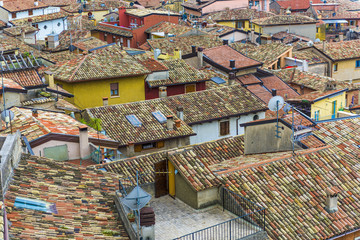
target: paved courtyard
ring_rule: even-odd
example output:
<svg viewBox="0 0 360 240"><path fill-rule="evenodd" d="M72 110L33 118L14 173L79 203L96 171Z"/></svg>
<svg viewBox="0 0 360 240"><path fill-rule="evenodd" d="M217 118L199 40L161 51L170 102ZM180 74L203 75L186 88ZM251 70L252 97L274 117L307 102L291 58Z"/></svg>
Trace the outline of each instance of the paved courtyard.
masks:
<svg viewBox="0 0 360 240"><path fill-rule="evenodd" d="M154 209L156 221L155 228L155 233L156 239L163 240L167 240L176 238L202 229L227 221L236 218L237 216L227 211L223 212L222 207L218 205L199 210L196 210L192 208L178 199L174 199L169 196L165 196L158 198L153 198L151 201L150 206ZM249 224L241 220L232 223L232 235L237 239L248 234L249 232L245 233L243 227ZM226 240L228 234L226 230L230 228L225 227L217 230L217 232L221 232L221 234ZM206 240L217 239L221 239L215 236L205 235L202 239ZM256 228L248 227L247 228L251 232L256 230ZM234 231L236 229L239 231Z"/></svg>

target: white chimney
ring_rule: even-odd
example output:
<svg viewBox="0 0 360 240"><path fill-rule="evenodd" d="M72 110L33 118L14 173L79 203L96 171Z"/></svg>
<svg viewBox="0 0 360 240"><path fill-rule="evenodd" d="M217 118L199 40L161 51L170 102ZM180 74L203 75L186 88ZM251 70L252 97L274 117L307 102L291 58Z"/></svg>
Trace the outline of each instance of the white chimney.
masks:
<svg viewBox="0 0 360 240"><path fill-rule="evenodd" d="M88 135L88 128L86 125L83 125L79 126L79 136L80 154L80 158L83 159L84 159L90 155L90 151Z"/></svg>
<svg viewBox="0 0 360 240"><path fill-rule="evenodd" d="M109 98L105 97L103 99L103 106L108 106L108 99Z"/></svg>
<svg viewBox="0 0 360 240"><path fill-rule="evenodd" d="M338 209L337 205L338 201L338 195L340 191L339 190L337 187L328 187L325 191L327 196L326 197L326 203L325 210L330 213L333 213L337 211Z"/></svg>
<svg viewBox="0 0 360 240"><path fill-rule="evenodd" d="M159 87L159 96L160 98L164 98L167 97L167 87L166 87L162 86L164 87Z"/></svg>
<svg viewBox="0 0 360 240"><path fill-rule="evenodd" d="M202 68L203 66L203 49L199 47L198 49L197 56L198 56L199 68Z"/></svg>
<svg viewBox="0 0 360 240"><path fill-rule="evenodd" d="M177 110L177 117L183 121L184 121L184 117L183 108L182 106L178 106L176 110Z"/></svg>
<svg viewBox="0 0 360 240"><path fill-rule="evenodd" d="M3 1L0 1L0 6L3 6Z"/></svg>
<svg viewBox="0 0 360 240"><path fill-rule="evenodd" d="M159 49L155 49L154 52L154 59L157 60L159 55L161 54L161 50Z"/></svg>
<svg viewBox="0 0 360 240"><path fill-rule="evenodd" d="M38 4L39 4L37 0L34 0L34 6L38 6Z"/></svg>
<svg viewBox="0 0 360 240"><path fill-rule="evenodd" d="M174 117L172 115L168 115L170 116L167 116L167 129L169 130L173 130L174 128Z"/></svg>

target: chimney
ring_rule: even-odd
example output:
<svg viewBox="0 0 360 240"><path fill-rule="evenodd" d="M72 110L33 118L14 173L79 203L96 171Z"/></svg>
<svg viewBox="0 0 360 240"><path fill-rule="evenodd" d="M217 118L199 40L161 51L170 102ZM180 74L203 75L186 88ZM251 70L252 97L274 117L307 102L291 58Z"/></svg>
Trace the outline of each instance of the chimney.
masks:
<svg viewBox="0 0 360 240"><path fill-rule="evenodd" d="M223 41L223 45L228 45L229 41L230 40L224 39Z"/></svg>
<svg viewBox="0 0 360 240"><path fill-rule="evenodd" d="M272 91L272 96L276 96L277 94L277 90L275 89L270 90Z"/></svg>
<svg viewBox="0 0 360 240"><path fill-rule="evenodd" d="M192 53L196 53L196 46L192 45L191 47L192 49Z"/></svg>
<svg viewBox="0 0 360 240"><path fill-rule="evenodd" d="M300 95L303 95L304 93L304 84L301 84L300 89Z"/></svg>
<svg viewBox="0 0 360 240"><path fill-rule="evenodd" d="M131 157L135 155L135 147L134 142L129 142L127 146L127 157Z"/></svg>
<svg viewBox="0 0 360 240"><path fill-rule="evenodd" d="M251 43L254 43L255 45L256 41L255 33L254 29L251 29L250 38Z"/></svg>
<svg viewBox="0 0 360 240"><path fill-rule="evenodd" d="M3 1L0 1L0 7L4 6L3 5Z"/></svg>
<svg viewBox="0 0 360 240"><path fill-rule="evenodd" d="M330 213L333 213L337 211L338 209L337 205L338 199L338 195L340 191L336 186L332 187L329 187L325 190L326 194L326 201L325 210Z"/></svg>
<svg viewBox="0 0 360 240"><path fill-rule="evenodd" d="M164 98L167 97L167 87L163 86L161 87L159 87L159 96L160 98Z"/></svg>
<svg viewBox="0 0 360 240"><path fill-rule="evenodd" d="M85 159L90 153L89 141L88 136L88 128L86 125L83 125L79 126L79 137L80 153L80 157L81 159Z"/></svg>
<svg viewBox="0 0 360 240"><path fill-rule="evenodd" d="M156 61L161 53L161 50L157 48L154 50L154 58Z"/></svg>
<svg viewBox="0 0 360 240"><path fill-rule="evenodd" d="M175 59L182 59L182 54L181 50L180 50L176 48L174 51L174 55Z"/></svg>
<svg viewBox="0 0 360 240"><path fill-rule="evenodd" d="M235 67L235 60L230 60L230 68L234 69Z"/></svg>
<svg viewBox="0 0 360 240"><path fill-rule="evenodd" d="M323 47L322 50L325 51L326 51L326 41L324 39L323 43Z"/></svg>
<svg viewBox="0 0 360 240"><path fill-rule="evenodd" d="M103 97L103 106L108 106L108 97Z"/></svg>
<svg viewBox="0 0 360 240"><path fill-rule="evenodd" d="M168 115L167 118L167 129L169 130L173 130L174 128L174 117L172 115Z"/></svg>
<svg viewBox="0 0 360 240"><path fill-rule="evenodd" d="M32 109L32 116L36 118L38 117L38 113L37 109Z"/></svg>
<svg viewBox="0 0 360 240"><path fill-rule="evenodd" d="M181 106L179 106L176 108L177 112L177 117L183 121L184 119L183 107Z"/></svg>
<svg viewBox="0 0 360 240"><path fill-rule="evenodd" d="M179 120L175 120L175 124L176 128L180 128L181 126L181 120L177 119Z"/></svg>
<svg viewBox="0 0 360 240"><path fill-rule="evenodd" d="M235 80L235 75L236 77L235 73L231 72L229 74L228 84L229 86L233 85Z"/></svg>
<svg viewBox="0 0 360 240"><path fill-rule="evenodd" d="M21 39L24 41L26 37L26 34L25 29L21 29Z"/></svg>
<svg viewBox="0 0 360 240"><path fill-rule="evenodd" d="M198 56L199 68L202 68L203 66L203 48L199 47L198 49L197 56Z"/></svg>
<svg viewBox="0 0 360 240"><path fill-rule="evenodd" d="M38 6L38 4L39 4L37 0L34 0L34 6Z"/></svg>
<svg viewBox="0 0 360 240"><path fill-rule="evenodd" d="M53 73L50 71L46 71L44 73L46 74L44 74L46 85L47 83L50 88L54 88L55 86Z"/></svg>

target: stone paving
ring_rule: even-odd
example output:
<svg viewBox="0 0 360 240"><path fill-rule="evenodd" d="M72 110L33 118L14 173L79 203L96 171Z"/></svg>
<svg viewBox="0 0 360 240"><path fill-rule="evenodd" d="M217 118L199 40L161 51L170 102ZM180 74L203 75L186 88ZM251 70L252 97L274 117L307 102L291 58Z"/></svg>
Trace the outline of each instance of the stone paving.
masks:
<svg viewBox="0 0 360 240"><path fill-rule="evenodd" d="M155 235L157 240L167 240L176 238L214 225L236 218L237 216L227 211L223 212L222 207L218 205L199 210L196 210L184 203L178 199L174 199L169 196L165 196L158 198L153 198L150 203L150 206L154 209L156 221L155 228ZM232 228L235 229L235 224L237 227L245 225L244 221L241 220L236 222L232 222ZM232 234L236 233L235 239L245 236L243 231L237 233L232 230ZM209 240L212 239L220 239L212 236L204 236L199 239ZM225 233L220 235L225 239L229 236ZM250 226L250 232L256 230L255 226L252 231ZM228 227L223 229L229 229Z"/></svg>

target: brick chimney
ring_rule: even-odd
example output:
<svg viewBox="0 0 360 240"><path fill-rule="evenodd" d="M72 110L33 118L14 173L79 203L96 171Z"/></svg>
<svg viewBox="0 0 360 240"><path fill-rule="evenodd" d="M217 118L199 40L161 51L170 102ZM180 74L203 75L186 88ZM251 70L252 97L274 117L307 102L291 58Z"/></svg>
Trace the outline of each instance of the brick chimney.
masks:
<svg viewBox="0 0 360 240"><path fill-rule="evenodd" d="M325 190L326 194L326 201L325 210L330 213L333 213L337 211L338 209L337 204L338 206L338 195L340 192L340 190L335 186L331 187L329 187Z"/></svg>
<svg viewBox="0 0 360 240"><path fill-rule="evenodd" d="M167 97L167 87L163 86L161 87L159 87L159 96L160 98L164 98Z"/></svg>
<svg viewBox="0 0 360 240"><path fill-rule="evenodd" d="M175 124L176 128L180 128L181 126L181 120L177 119L179 120L175 120Z"/></svg>
<svg viewBox="0 0 360 240"><path fill-rule="evenodd" d="M129 24L128 15L126 15L126 8L124 7L120 7L119 10L119 26L129 27Z"/></svg>
<svg viewBox="0 0 360 240"><path fill-rule="evenodd" d="M108 106L108 97L103 97L103 106Z"/></svg>
<svg viewBox="0 0 360 240"><path fill-rule="evenodd" d="M80 125L82 126L79 126L79 139L80 153L80 157L81 159L85 159L86 157L90 155L90 151L88 135L88 126L84 125Z"/></svg>
<svg viewBox="0 0 360 240"><path fill-rule="evenodd" d="M135 155L135 146L134 142L129 142L126 148L127 148L127 157L130 157Z"/></svg>
<svg viewBox="0 0 360 240"><path fill-rule="evenodd" d="M167 118L167 129L169 130L173 130L174 128L174 117L172 115L168 115Z"/></svg>

